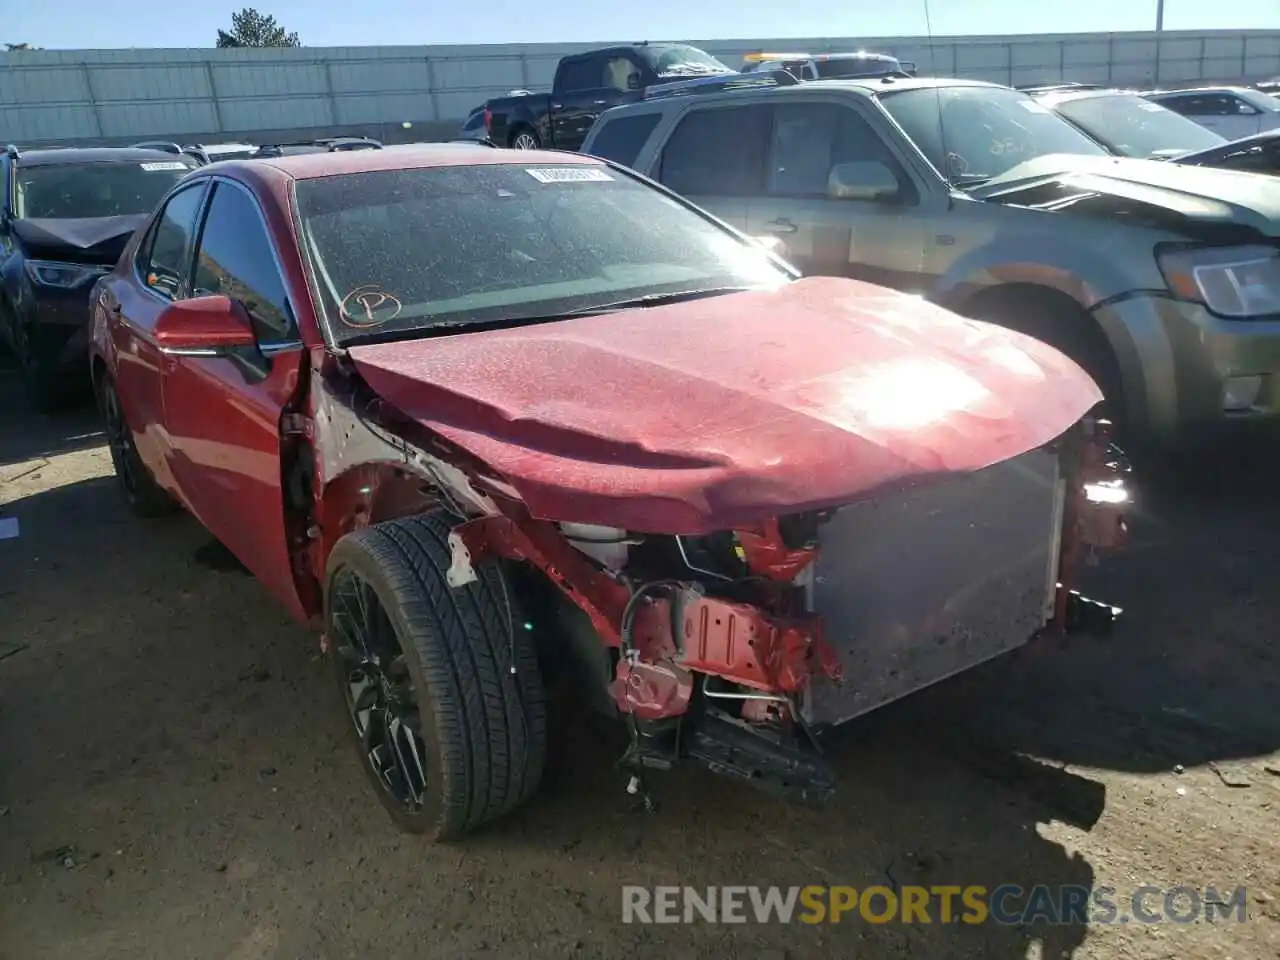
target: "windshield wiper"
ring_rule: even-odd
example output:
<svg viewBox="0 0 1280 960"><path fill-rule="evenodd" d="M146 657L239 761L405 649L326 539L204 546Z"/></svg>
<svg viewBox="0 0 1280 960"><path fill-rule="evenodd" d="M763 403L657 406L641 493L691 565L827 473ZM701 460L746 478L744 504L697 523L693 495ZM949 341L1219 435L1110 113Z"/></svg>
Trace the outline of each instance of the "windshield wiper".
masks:
<svg viewBox="0 0 1280 960"><path fill-rule="evenodd" d="M522 317L499 317L487 320L468 319L464 318L427 323L420 327L394 330L383 333L366 332L342 340L342 347L425 338L440 334L452 333L464 328L472 331L503 329L554 322L572 318L601 315L631 309L654 307L746 291L753 288L746 286L726 286L691 290L665 294L654 294L580 308L553 314Z"/></svg>

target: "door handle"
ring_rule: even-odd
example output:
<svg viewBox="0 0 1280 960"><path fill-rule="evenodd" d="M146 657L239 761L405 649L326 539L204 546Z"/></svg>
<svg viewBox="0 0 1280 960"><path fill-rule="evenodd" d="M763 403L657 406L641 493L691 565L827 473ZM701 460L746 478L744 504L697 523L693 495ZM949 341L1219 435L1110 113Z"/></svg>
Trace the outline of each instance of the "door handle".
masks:
<svg viewBox="0 0 1280 960"><path fill-rule="evenodd" d="M797 232L798 228L793 222L786 218L780 218L767 222L765 225L769 232L788 234Z"/></svg>
<svg viewBox="0 0 1280 960"><path fill-rule="evenodd" d="M556 110L560 110L564 108L564 103L554 103L554 102L550 104L551 108Z"/></svg>
<svg viewBox="0 0 1280 960"><path fill-rule="evenodd" d="M598 106L602 106L608 103L607 100L602 99L593 101L593 105Z"/></svg>

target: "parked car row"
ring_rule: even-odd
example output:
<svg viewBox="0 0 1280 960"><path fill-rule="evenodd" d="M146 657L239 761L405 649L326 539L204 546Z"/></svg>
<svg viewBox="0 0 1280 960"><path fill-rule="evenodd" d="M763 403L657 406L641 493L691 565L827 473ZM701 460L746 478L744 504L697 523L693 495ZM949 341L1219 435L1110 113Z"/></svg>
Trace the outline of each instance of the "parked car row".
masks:
<svg viewBox="0 0 1280 960"><path fill-rule="evenodd" d="M1093 411L1102 395L1087 374L1060 351L1017 331L966 319L921 299L847 278L805 277L748 236L622 164L581 154L441 145L230 161L183 171L92 290L90 366L124 500L143 517L184 509L197 518L299 619L320 630L356 754L379 801L403 829L453 839L519 806L537 789L548 744L543 675L576 680L581 698L624 725L627 792L646 796L651 772L690 762L799 802L821 803L835 787L819 745L822 731L1053 631L1107 627L1119 612L1073 591L1082 558L1123 540L1126 475ZM858 198L887 171L859 160L819 178ZM751 153L751 122L703 142ZM907 247L887 204L877 238ZM674 168L700 176L698 151ZM818 161L801 155L790 184Z"/></svg>

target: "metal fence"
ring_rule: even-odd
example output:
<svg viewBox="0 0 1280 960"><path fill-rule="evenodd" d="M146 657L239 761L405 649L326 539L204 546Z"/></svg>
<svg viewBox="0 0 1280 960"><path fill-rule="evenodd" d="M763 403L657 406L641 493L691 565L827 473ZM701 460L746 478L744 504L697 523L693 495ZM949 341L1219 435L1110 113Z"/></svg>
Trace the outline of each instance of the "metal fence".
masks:
<svg viewBox="0 0 1280 960"><path fill-rule="evenodd" d="M519 44L268 49L155 49L0 52L0 140L32 145L59 142L116 143L158 137L207 142L243 139L257 141L340 132L369 134L389 142L430 139L451 135L467 112L482 101L515 88L548 88L559 57L594 45ZM921 72L1019 84L1062 79L1140 87L1251 81L1280 75L1280 30L938 38L833 38L693 41L735 67L746 52L770 49L833 51L870 48L917 62Z"/></svg>

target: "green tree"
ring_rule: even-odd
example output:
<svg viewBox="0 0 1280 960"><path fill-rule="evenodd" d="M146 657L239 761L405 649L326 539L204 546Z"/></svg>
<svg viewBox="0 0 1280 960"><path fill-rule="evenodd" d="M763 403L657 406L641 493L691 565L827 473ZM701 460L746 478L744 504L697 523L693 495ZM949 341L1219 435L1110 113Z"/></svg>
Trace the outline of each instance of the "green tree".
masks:
<svg viewBox="0 0 1280 960"><path fill-rule="evenodd" d="M245 8L232 15L232 28L230 32L217 30L216 48L249 47L297 47L301 45L297 32L287 32L272 16L263 14L252 8Z"/></svg>

